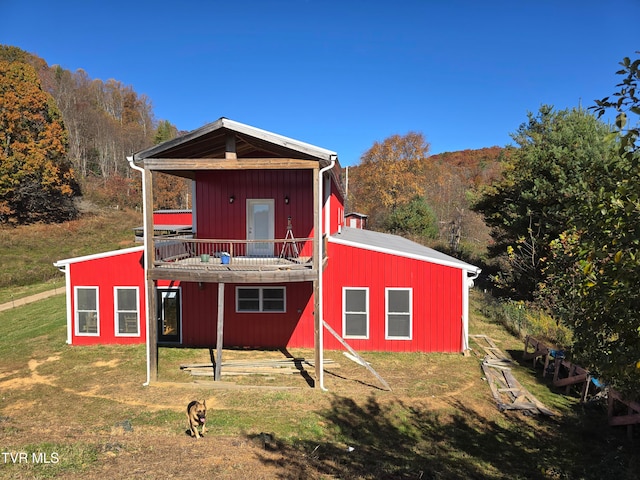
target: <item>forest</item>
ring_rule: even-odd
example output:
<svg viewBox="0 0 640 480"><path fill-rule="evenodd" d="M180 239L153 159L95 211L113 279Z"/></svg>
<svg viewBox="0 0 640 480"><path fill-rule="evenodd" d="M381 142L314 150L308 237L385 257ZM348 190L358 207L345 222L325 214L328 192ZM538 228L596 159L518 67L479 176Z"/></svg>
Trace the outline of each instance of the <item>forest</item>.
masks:
<svg viewBox="0 0 640 480"><path fill-rule="evenodd" d="M624 58L619 64L620 82L590 107L558 109L545 104L536 112L523 112L524 121L512 135L513 145L431 155L428 139L421 131L394 135L373 144L355 166L345 169L346 210L369 215L368 228L399 234L483 267L484 285L503 298L542 311L571 331L566 345L579 362L635 398L640 390L640 252L640 175L638 137L640 59ZM181 134L168 120L155 119L151 100L118 81L92 79L83 71L70 72L12 46L0 47L0 225L66 221L79 215L76 199L81 197L93 204L118 208L141 208L140 179L127 165L125 156ZM155 208L189 208L189 184L169 176L156 179ZM602 115L613 112L615 124L603 123Z"/></svg>

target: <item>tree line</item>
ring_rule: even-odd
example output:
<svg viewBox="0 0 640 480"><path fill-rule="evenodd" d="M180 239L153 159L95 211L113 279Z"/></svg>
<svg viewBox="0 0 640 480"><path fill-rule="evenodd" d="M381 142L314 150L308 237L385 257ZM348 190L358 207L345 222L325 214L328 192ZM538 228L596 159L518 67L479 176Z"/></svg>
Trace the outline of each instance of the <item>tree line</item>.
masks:
<svg viewBox="0 0 640 480"><path fill-rule="evenodd" d="M1 163L0 180L0 223L26 223L38 221L59 221L75 217L78 213L72 198L81 194L97 203L134 207L140 204L140 177L132 172L126 160L127 155L175 137L180 133L169 121L156 121L150 99L135 92L133 88L113 79L105 81L90 78L84 70L72 72L59 66L48 66L45 60L15 47L0 45L0 126ZM157 180L168 187L159 190L155 200L160 208L187 208L189 187L185 181L165 176Z"/></svg>

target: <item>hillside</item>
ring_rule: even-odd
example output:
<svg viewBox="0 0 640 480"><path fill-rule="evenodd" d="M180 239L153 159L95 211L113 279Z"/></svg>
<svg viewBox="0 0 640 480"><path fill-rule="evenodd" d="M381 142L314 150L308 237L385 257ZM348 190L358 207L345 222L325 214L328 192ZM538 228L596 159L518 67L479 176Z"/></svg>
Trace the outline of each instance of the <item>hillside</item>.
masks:
<svg viewBox="0 0 640 480"><path fill-rule="evenodd" d="M142 213L131 210L117 210L92 206L89 210L85 210L78 219L57 224L38 224L19 226L0 226L0 243L3 247L0 251L0 263L3 267L3 274L0 278L0 302L15 297L17 288L59 280L63 275L52 265L55 261L63 259L133 246L135 242L133 228L142 225Z"/></svg>

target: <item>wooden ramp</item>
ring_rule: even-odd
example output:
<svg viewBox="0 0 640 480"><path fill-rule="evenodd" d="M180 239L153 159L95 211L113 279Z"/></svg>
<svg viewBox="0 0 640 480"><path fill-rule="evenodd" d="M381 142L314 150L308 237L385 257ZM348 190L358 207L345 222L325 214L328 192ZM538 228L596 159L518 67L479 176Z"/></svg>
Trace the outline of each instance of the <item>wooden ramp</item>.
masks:
<svg viewBox="0 0 640 480"><path fill-rule="evenodd" d="M555 413L545 407L542 403L517 381L511 370L512 361L494 344L493 340L485 335L469 335L485 353L482 363L482 368L494 398L500 411L511 410L519 410L531 414L555 415Z"/></svg>

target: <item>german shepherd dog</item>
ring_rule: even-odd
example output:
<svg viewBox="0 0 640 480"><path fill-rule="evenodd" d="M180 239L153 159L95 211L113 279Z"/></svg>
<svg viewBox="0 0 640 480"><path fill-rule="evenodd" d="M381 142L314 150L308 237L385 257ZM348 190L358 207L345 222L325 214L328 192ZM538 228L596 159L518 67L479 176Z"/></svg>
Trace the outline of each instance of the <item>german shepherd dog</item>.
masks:
<svg viewBox="0 0 640 480"><path fill-rule="evenodd" d="M201 402L194 400L189 403L187 407L187 413L189 432L192 437L199 438L205 434L206 430L205 424L206 422L206 399ZM198 432L198 426L201 426L201 433Z"/></svg>

